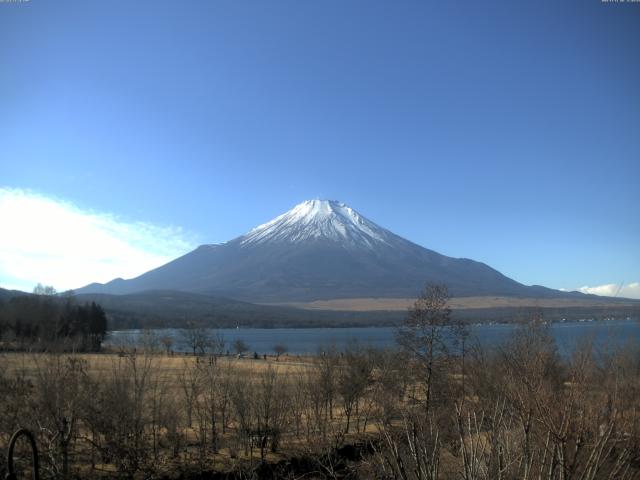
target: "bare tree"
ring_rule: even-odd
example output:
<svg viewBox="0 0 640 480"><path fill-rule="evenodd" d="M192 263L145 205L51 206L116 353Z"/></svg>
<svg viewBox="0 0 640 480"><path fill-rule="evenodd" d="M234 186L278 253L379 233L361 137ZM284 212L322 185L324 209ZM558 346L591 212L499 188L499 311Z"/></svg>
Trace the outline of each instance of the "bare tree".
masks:
<svg viewBox="0 0 640 480"><path fill-rule="evenodd" d="M218 386L218 395L217 393L219 416L220 414L221 432L223 436L227 431L230 413L231 393L232 384L235 377L235 373L231 359L227 358L227 361L222 363L220 367Z"/></svg>
<svg viewBox="0 0 640 480"><path fill-rule="evenodd" d="M329 418L328 410L329 404L327 397L327 375L319 367L311 370L307 370L302 376L303 385L301 387L305 394L305 401L307 408L302 417L305 424L306 441L310 446L320 441L325 442L327 437ZM333 385L333 380L331 376L330 384Z"/></svg>
<svg viewBox="0 0 640 480"><path fill-rule="evenodd" d="M207 329L191 321L188 321L185 327L182 331L182 335L185 342L192 351L194 356L198 354L204 355L209 348L214 344L214 340Z"/></svg>
<svg viewBox="0 0 640 480"><path fill-rule="evenodd" d="M33 288L33 293L36 295L51 296L55 296L57 293L56 289L52 286L45 286L40 283L39 283Z"/></svg>
<svg viewBox="0 0 640 480"><path fill-rule="evenodd" d="M379 416L378 421L383 425L387 425L395 418L397 418L399 409L405 401L406 392L411 381L409 370L406 368L408 361L405 352L394 350L388 350L386 351L378 351L375 360L376 380L374 384L375 391L373 397L378 406Z"/></svg>
<svg viewBox="0 0 640 480"><path fill-rule="evenodd" d="M160 341L157 334L154 330L145 329L140 337L138 341L144 352L150 353L154 353L158 351Z"/></svg>
<svg viewBox="0 0 640 480"><path fill-rule="evenodd" d="M428 415L431 405L437 362L447 355L448 349L447 340L452 333L446 329L451 326L450 309L448 305L449 297L446 285L428 284L424 291L409 310L406 320L399 328L397 334L397 341L412 357L418 363L420 382L423 387L423 394L424 414Z"/></svg>
<svg viewBox="0 0 640 480"><path fill-rule="evenodd" d="M195 363L186 358L184 360L184 365L179 377L180 386L184 403L183 403L186 415L186 422L188 427L191 428L193 424L193 417L194 407L201 390L201 380L200 373L201 373L197 367L198 363Z"/></svg>
<svg viewBox="0 0 640 480"><path fill-rule="evenodd" d="M49 461L54 474L66 478L70 476L69 457L69 451L70 445L77 432L80 409L81 390L83 384L82 380L85 373L85 363L77 357L54 354L41 357L34 357L34 362L36 366L36 381L33 400L38 409L35 413L43 439L45 439Z"/></svg>
<svg viewBox="0 0 640 480"><path fill-rule="evenodd" d="M281 343L277 343L273 348L278 360L280 356L287 352L288 349L287 349L286 345L285 345Z"/></svg>
<svg viewBox="0 0 640 480"><path fill-rule="evenodd" d="M409 362L413 362L416 374L415 382L422 387L420 392L414 395L410 404L401 404L398 411L403 421L399 424L387 415L382 428L382 436L384 443L380 465L391 478L427 480L440 478L440 460L443 447L443 427L449 427L451 415L445 411L452 406L443 401L434 405L434 392L440 393L445 391L445 385L449 380L447 359L458 329L452 329L451 314L448 304L449 298L447 289L444 285L428 284L423 292L410 309L406 319L397 331L397 341L408 355Z"/></svg>
<svg viewBox="0 0 640 480"><path fill-rule="evenodd" d="M400 425L393 427L389 425L382 429L383 446L378 456L378 465L384 474L383 478L389 478L405 480L436 480L440 478L440 463L442 443L437 426L433 424L433 417L429 417L425 422L423 415L405 409Z"/></svg>
<svg viewBox="0 0 640 480"><path fill-rule="evenodd" d="M167 355L169 355L171 352L172 347L174 343L174 341L173 337L169 335L161 336L159 340L165 349Z"/></svg>
<svg viewBox="0 0 640 480"><path fill-rule="evenodd" d="M319 387L322 393L322 398L326 404L324 411L329 418L325 420L325 424L329 419L333 420L334 401L336 394L337 371L339 363L339 355L335 344L328 347L321 347L317 361L319 377Z"/></svg>
<svg viewBox="0 0 640 480"><path fill-rule="evenodd" d="M251 447L251 439L254 421L253 403L250 397L250 392L249 379L245 376L235 376L231 382L229 394L235 417L237 424L236 432L238 441L242 443L245 451L245 455L249 455Z"/></svg>
<svg viewBox="0 0 640 480"><path fill-rule="evenodd" d="M148 429L150 432L153 456L156 462L160 460L160 442L163 431L169 432L172 426L176 421L176 412L174 403L169 395L170 389L170 384L167 380L162 363L158 363L152 371L148 382L149 388L149 399L147 403L147 408L150 418Z"/></svg>
<svg viewBox="0 0 640 480"><path fill-rule="evenodd" d="M209 340L208 345L209 351L213 354L214 358L223 354L225 348L226 342L223 335L218 331L213 331L209 336Z"/></svg>
<svg viewBox="0 0 640 480"><path fill-rule="evenodd" d="M197 364L201 386L200 393L197 399L197 404L199 409L202 413L200 416L200 425L202 441L206 442L207 430L210 436L208 443L210 444L214 453L217 453L219 448L220 436L218 432L218 418L221 410L222 392L221 370L217 362L210 361L208 362L201 362Z"/></svg>
<svg viewBox="0 0 640 480"><path fill-rule="evenodd" d="M260 373L258 384L253 396L254 404L255 418L256 422L254 430L260 439L260 448L261 460L264 460L265 450L268 442L270 442L270 450L275 453L277 451L282 433L288 420L289 406L289 401L285 386L287 379L284 373L279 373L270 366L267 370Z"/></svg>
<svg viewBox="0 0 640 480"><path fill-rule="evenodd" d="M233 343L233 348L235 352L239 355L243 355L249 348L248 344L241 339L236 339Z"/></svg>
<svg viewBox="0 0 640 480"><path fill-rule="evenodd" d="M294 424L296 437L300 438L302 429L304 416L309 414L310 406L307 381L308 377L300 372L295 372L291 374L291 380L287 386L288 390L287 394L290 400L290 412Z"/></svg>
<svg viewBox="0 0 640 480"><path fill-rule="evenodd" d="M93 433L92 438L88 439L102 454L104 463L114 463L121 477L132 478L146 463L149 452L148 432L151 420L149 402L151 393L153 362L151 356L127 355L114 360L110 371L93 380L92 384L87 387L90 394L85 397L83 420L87 430Z"/></svg>
<svg viewBox="0 0 640 480"><path fill-rule="evenodd" d="M357 415L360 400L364 395L367 388L371 382L372 366L365 352L362 351L357 344L351 344L346 350L343 355L342 361L337 373L337 391L342 401L342 407L344 415L346 419L345 433L349 433L351 420L354 410Z"/></svg>

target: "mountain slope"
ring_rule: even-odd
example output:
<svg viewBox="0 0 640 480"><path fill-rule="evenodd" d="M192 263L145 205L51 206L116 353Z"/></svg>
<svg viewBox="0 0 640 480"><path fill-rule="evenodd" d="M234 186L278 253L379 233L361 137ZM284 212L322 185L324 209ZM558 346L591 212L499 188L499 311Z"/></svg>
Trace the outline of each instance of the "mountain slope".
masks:
<svg viewBox="0 0 640 480"><path fill-rule="evenodd" d="M258 305L217 296L211 296L177 291L155 290L122 295L98 294L79 294L76 299L80 302L95 302L101 305L108 314L110 329L174 327L184 327L187 321L193 321L200 325L222 328L234 328L239 325L243 327L249 326L263 328L285 327L336 326L354 326L392 324L402 318L404 312L307 311L296 308L281 306Z"/></svg>
<svg viewBox="0 0 640 480"><path fill-rule="evenodd" d="M98 293L125 294L149 290L173 290L220 295L256 302L279 302L361 297L415 297L427 281L447 284L453 296L482 296L487 295L540 297L545 298L577 295L539 287L526 287L484 264L469 259L448 257L415 244L377 225L342 203L323 200L310 200L302 203L271 221L259 226L242 236L223 244L205 245L171 262L131 280L116 279L106 284L92 284L80 289L78 293Z"/></svg>

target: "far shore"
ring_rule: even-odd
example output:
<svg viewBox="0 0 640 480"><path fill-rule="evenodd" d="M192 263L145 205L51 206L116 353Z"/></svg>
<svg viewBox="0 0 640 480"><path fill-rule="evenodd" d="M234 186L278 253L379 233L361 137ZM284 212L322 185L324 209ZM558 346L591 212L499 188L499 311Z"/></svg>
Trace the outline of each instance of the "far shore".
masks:
<svg viewBox="0 0 640 480"><path fill-rule="evenodd" d="M563 298L551 299L487 296L474 296L470 297L452 297L449 302L449 306L453 310L482 309L513 307L518 308L557 308L590 307L630 307L639 306L640 302L629 299L618 299L606 297L600 298ZM294 307L309 310L352 311L358 312L379 311L405 311L415 303L415 298L346 298L342 299L320 300L305 302L268 303L262 303L265 305Z"/></svg>

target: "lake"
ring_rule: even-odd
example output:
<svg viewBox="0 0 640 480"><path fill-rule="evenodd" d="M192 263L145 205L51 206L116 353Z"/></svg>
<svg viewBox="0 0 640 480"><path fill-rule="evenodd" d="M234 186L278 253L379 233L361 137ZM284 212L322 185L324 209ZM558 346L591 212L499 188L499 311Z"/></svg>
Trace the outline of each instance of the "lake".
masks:
<svg viewBox="0 0 640 480"><path fill-rule="evenodd" d="M362 346L369 346L377 348L393 348L396 344L394 327L352 328L286 328L268 329L248 328L211 330L222 335L225 342L225 349L232 351L232 343L239 338L248 344L250 352L272 354L276 344L284 344L290 354L318 353L320 347L334 344L338 349L342 349L355 340ZM550 329L562 354L570 353L581 339L592 338L597 346L620 345L640 342L640 322L633 320L608 320L604 321L565 322L550 324ZM508 339L516 327L510 324L470 325L470 339L486 346L496 346ZM105 345L110 346L138 344L143 334L142 330L111 331ZM189 351L181 329L161 329L152 331L158 337L169 336L174 339L173 350L180 352Z"/></svg>

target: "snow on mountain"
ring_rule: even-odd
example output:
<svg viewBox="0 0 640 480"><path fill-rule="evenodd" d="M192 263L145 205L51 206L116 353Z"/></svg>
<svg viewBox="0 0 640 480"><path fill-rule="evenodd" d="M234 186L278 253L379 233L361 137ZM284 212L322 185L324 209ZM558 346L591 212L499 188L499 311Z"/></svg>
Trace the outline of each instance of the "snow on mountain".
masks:
<svg viewBox="0 0 640 480"><path fill-rule="evenodd" d="M162 266L129 280L118 279L103 285L93 284L79 290L80 293L103 293L120 294L140 292L147 290L168 290L219 295L252 302L280 302L348 298L414 298L427 282L445 283L453 296L488 296L554 297L568 294L538 287L527 287L505 276L486 264L468 259L449 257L415 244L377 225L343 203L326 200L310 200L301 203L285 213L239 237L222 244L202 246Z"/></svg>
<svg viewBox="0 0 640 480"><path fill-rule="evenodd" d="M388 244L388 240L393 234L370 221L348 206L340 202L328 200L309 200L301 203L285 213L268 222L253 229L241 238L241 245L254 245L262 243L275 242L302 243L322 239L337 242L345 242L352 246L364 246L371 248L378 244Z"/></svg>

